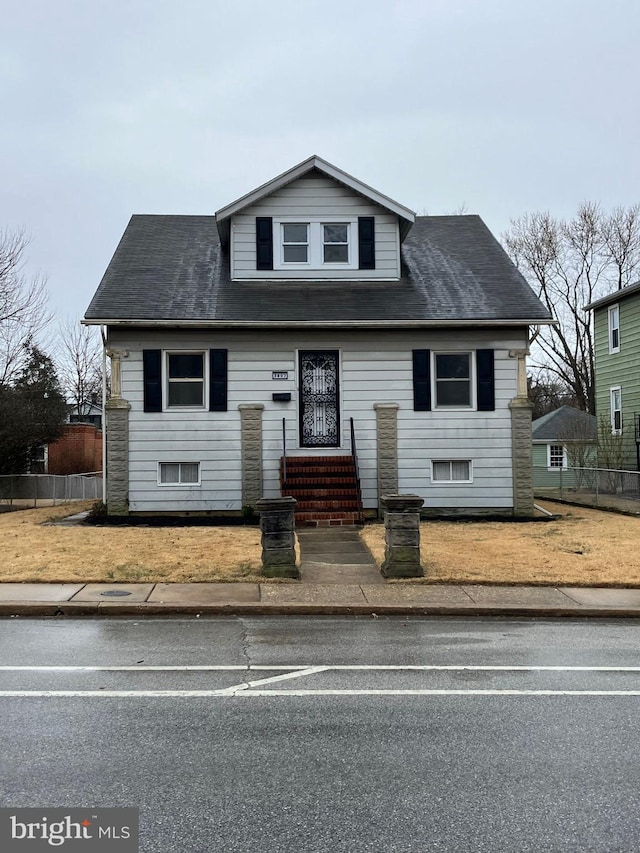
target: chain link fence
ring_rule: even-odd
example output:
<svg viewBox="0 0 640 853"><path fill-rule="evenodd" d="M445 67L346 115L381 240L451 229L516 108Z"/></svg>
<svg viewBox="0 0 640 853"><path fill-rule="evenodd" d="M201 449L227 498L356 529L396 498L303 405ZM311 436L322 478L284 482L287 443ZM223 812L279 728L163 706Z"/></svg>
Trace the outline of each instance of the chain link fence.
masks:
<svg viewBox="0 0 640 853"><path fill-rule="evenodd" d="M36 474L10 475L0 475L0 507L28 507L49 506L76 500L102 500L103 479L101 471L84 474L62 475Z"/></svg>
<svg viewBox="0 0 640 853"><path fill-rule="evenodd" d="M540 499L549 498L591 506L640 513L640 472L601 468L592 468L572 467L552 469L545 467L534 466L533 473L535 497Z"/></svg>

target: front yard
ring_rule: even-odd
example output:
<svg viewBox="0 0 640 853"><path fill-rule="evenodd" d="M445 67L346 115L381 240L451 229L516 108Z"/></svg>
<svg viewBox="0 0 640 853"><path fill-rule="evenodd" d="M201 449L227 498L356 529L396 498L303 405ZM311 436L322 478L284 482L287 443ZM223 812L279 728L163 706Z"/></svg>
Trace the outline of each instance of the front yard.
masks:
<svg viewBox="0 0 640 853"><path fill-rule="evenodd" d="M45 523L89 508L89 504L76 504L0 514L0 582L171 582L260 581L260 533L257 527L229 527L59 526ZM524 523L494 522L425 522L421 525L422 557L427 576L424 582L640 586L640 519L601 511L548 503L548 509L563 516L553 521ZM384 558L384 528L380 523L366 526L361 536L378 562Z"/></svg>

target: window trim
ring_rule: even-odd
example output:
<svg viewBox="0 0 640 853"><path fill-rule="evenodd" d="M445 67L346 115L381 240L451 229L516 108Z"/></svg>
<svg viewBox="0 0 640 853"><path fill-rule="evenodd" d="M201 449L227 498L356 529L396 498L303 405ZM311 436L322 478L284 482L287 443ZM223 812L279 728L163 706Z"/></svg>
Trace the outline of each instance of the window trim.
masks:
<svg viewBox="0 0 640 853"><path fill-rule="evenodd" d="M442 459L430 459L430 466L431 483L434 485L451 485L468 484L473 483L473 460L466 458L446 458ZM453 479L443 480L434 478L434 463L448 463L450 467L450 475L452 478L453 472L453 463L466 462L468 466L468 479Z"/></svg>
<svg viewBox="0 0 640 853"><path fill-rule="evenodd" d="M476 350L438 350L432 351L431 363L430 367L432 392L432 406L433 410L447 411L477 411L477 399L476 354ZM469 383L469 404L463 405L453 405L439 404L438 399L437 358L440 355L467 355L469 358L469 377L465 380L459 380L460 382L465 381Z"/></svg>
<svg viewBox="0 0 640 853"><path fill-rule="evenodd" d="M157 486L163 488L192 488L202 485L202 466L200 461L165 461L157 461ZM198 477L197 481L184 482L180 480L177 482L163 482L161 478L161 470L163 465L176 465L180 465L179 472L180 477L183 465L197 465L198 471Z"/></svg>
<svg viewBox="0 0 640 853"><path fill-rule="evenodd" d="M607 320L608 324L608 336L609 354L619 353L621 348L620 345L620 314L619 303L617 303L608 308ZM613 316L615 311L617 315L617 322L614 326ZM617 334L617 345L615 345L613 340L614 332Z"/></svg>
<svg viewBox="0 0 640 853"><path fill-rule="evenodd" d="M610 415L611 435L623 435L623 419L622 396L622 391L621 386L612 386L610 389ZM620 416L619 417L620 426L616 429L615 422L615 413L619 411ZM614 395L619 394L619 408L614 408Z"/></svg>
<svg viewBox="0 0 640 853"><path fill-rule="evenodd" d="M273 218L273 241L274 245L273 262L273 270L308 270L328 272L334 270L357 270L359 261L358 238L358 218L350 215L298 216L287 215ZM284 262L284 230L282 226L286 224L306 224L308 228L308 253L306 262ZM348 262L324 261L324 230L323 225L342 224L347 225Z"/></svg>
<svg viewBox="0 0 640 853"><path fill-rule="evenodd" d="M547 469L550 471L567 470L568 465L567 454L567 448L565 444L554 443L556 444L549 443L547 446ZM562 465L551 465L551 450L553 446L555 448L562 447Z"/></svg>
<svg viewBox="0 0 640 853"><path fill-rule="evenodd" d="M163 386L163 411L178 412L185 412L206 411L209 406L209 361L207 349L173 349L163 350L162 368L163 372L162 382ZM170 355L201 355L203 364L203 374L201 378L183 378L171 380L169 374L169 359ZM202 398L202 404L196 405L170 405L169 400L169 388L172 381L178 381L194 383L201 382L203 391Z"/></svg>

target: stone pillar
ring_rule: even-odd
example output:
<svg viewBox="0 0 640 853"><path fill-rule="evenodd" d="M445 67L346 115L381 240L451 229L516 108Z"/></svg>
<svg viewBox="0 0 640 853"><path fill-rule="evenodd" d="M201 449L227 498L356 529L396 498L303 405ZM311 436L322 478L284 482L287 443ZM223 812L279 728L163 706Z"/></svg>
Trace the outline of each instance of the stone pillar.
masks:
<svg viewBox="0 0 640 853"><path fill-rule="evenodd" d="M295 524L295 508L297 501L292 497L282 497L273 499L260 498L256 503L257 509L260 515L260 521L262 552L262 574L267 577L299 578L299 570L296 565L294 528Z"/></svg>
<svg viewBox="0 0 640 853"><path fill-rule="evenodd" d="M384 510L385 540L385 559L380 570L385 578L399 578L422 577L424 574L420 558L420 509L425 501L417 495L393 495L385 494L381 499Z"/></svg>
<svg viewBox="0 0 640 853"><path fill-rule="evenodd" d="M523 517L529 517L534 515L534 509L532 453L532 437L531 432L533 404L525 397L515 397L509 404L511 415L512 458L513 498L513 515Z"/></svg>
<svg viewBox="0 0 640 853"><path fill-rule="evenodd" d="M111 361L111 398L105 403L106 417L106 477L107 511L108 515L124 516L129 514L129 443L129 416L130 404L122 397L121 368L121 359L129 356L128 350L108 349L107 354Z"/></svg>
<svg viewBox="0 0 640 853"><path fill-rule="evenodd" d="M397 413L399 406L395 403L375 403L374 408L376 415L377 480L378 494L378 510L381 515L383 511L382 496L388 494L392 495L398 493L398 451L397 428Z"/></svg>
<svg viewBox="0 0 640 853"><path fill-rule="evenodd" d="M242 487L242 506L255 508L263 493L262 435L262 416L264 408L264 404L240 404L238 408L240 412L241 424L241 465Z"/></svg>
<svg viewBox="0 0 640 853"><path fill-rule="evenodd" d="M107 447L107 468L106 472L107 482L107 515L125 516L129 514L129 470L128 459L129 416L130 404L120 397L113 397L107 401L105 406L107 423L106 437Z"/></svg>

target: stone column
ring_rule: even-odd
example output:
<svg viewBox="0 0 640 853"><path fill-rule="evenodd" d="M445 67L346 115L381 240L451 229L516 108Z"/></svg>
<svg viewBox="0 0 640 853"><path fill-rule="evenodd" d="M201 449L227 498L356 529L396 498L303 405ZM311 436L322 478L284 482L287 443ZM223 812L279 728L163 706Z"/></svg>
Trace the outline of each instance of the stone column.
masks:
<svg viewBox="0 0 640 853"><path fill-rule="evenodd" d="M532 437L531 433L533 404L525 397L515 397L509 404L511 415L512 458L513 498L513 515L526 517L533 516L534 510L532 451Z"/></svg>
<svg viewBox="0 0 640 853"><path fill-rule="evenodd" d="M259 499L256 504L260 517L260 521L262 552L262 574L267 577L299 578L299 570L296 565L295 548L295 508L297 501L292 496L272 499Z"/></svg>
<svg viewBox="0 0 640 853"><path fill-rule="evenodd" d="M384 510L385 540L385 559L380 570L385 578L399 578L422 577L424 573L420 559L420 509L425 501L417 495L387 495L381 499Z"/></svg>
<svg viewBox="0 0 640 853"><path fill-rule="evenodd" d="M533 516L534 510L531 425L533 404L529 401L526 376L526 365L527 349L509 350L509 357L517 359L517 394L509 404L511 415L513 504L513 515L523 517Z"/></svg>
<svg viewBox="0 0 640 853"><path fill-rule="evenodd" d="M106 436L107 450L106 454L107 500L107 514L121 516L129 514L129 474L128 443L129 431L128 427L130 404L120 397L112 397L105 404L107 425Z"/></svg>
<svg viewBox="0 0 640 853"><path fill-rule="evenodd" d="M242 487L242 506L255 508L263 493L262 435L262 417L264 408L264 404L240 404L238 408L240 412L241 424L241 465Z"/></svg>
<svg viewBox="0 0 640 853"><path fill-rule="evenodd" d="M108 515L124 516L129 514L129 443L129 419L130 403L122 398L121 371L121 359L128 356L128 351L111 349L106 351L111 361L111 398L105 403L106 415L106 445L107 511Z"/></svg>
<svg viewBox="0 0 640 853"><path fill-rule="evenodd" d="M397 428L397 414L399 406L395 403L375 403L374 408L376 415L377 480L378 494L378 510L381 515L383 510L381 497L386 494L398 494L398 451Z"/></svg>

